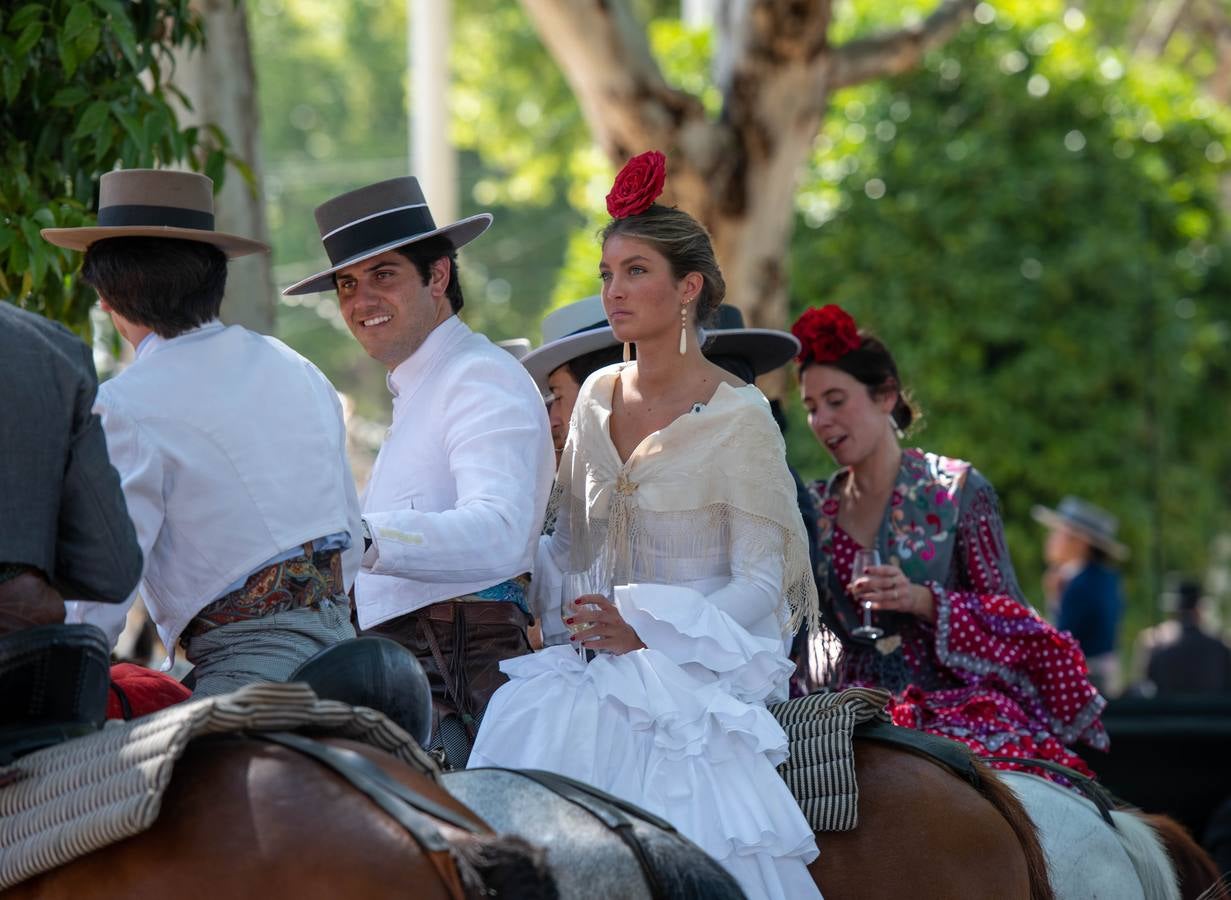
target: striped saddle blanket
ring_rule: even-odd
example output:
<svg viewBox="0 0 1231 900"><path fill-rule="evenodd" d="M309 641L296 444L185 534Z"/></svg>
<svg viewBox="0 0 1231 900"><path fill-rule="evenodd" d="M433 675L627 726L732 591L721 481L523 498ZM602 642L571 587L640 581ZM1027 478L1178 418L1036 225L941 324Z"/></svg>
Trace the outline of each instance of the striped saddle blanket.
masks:
<svg viewBox="0 0 1231 900"><path fill-rule="evenodd" d="M138 719L108 722L102 730L22 757L0 771L0 890L148 829L158 817L162 799L177 760L191 741L204 736L246 731L292 731L301 729L356 740L389 752L420 771L437 775L436 766L407 733L375 710L319 699L305 684L255 684L228 694L182 703Z"/></svg>
<svg viewBox="0 0 1231 900"><path fill-rule="evenodd" d="M856 725L870 720L891 721L886 707L890 699L889 692L867 688L854 688L837 692L820 692L768 706L787 734L790 757L779 767L779 771L813 830L818 832L852 830L857 826L858 790L855 774L852 734Z"/></svg>

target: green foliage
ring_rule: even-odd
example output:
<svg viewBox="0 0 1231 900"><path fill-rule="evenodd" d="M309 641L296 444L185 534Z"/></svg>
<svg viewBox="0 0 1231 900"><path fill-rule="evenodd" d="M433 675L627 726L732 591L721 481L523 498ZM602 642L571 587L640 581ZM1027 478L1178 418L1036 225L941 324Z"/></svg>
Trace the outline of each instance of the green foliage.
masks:
<svg viewBox="0 0 1231 900"><path fill-rule="evenodd" d="M927 413L924 446L973 460L997 485L1006 514L1012 550L1025 588L1037 598L1042 530L1029 519L1030 506L1076 493L1117 513L1134 556L1128 567L1132 601L1131 628L1153 618L1161 573L1169 568L1201 572L1212 536L1231 527L1231 465L1220 420L1231 377L1227 291L1231 278L1231 247L1218 185L1226 175L1228 118L1178 69L1137 64L1097 42L1085 17L1054 8L1001 3L982 27L970 26L915 74L836 95L819 143L814 168L801 187L792 269L793 308L837 302L886 340ZM791 434L792 455L813 478L829 467L806 427Z"/></svg>
<svg viewBox="0 0 1231 900"><path fill-rule="evenodd" d="M0 12L0 124L0 297L65 323L88 337L92 294L75 276L81 255L49 245L39 235L40 228L85 226L94 222L97 177L118 166L149 167L185 161L220 181L227 158L225 137L216 129L179 128L171 99L187 102L169 82L172 48L198 46L202 39L201 24L186 0L148 0L139 4L116 0L49 0L5 5Z"/></svg>
<svg viewBox="0 0 1231 900"><path fill-rule="evenodd" d="M550 298L569 233L582 221L565 196L589 156L572 150L589 142L572 96L517 4L483 0L460 0L453 5L452 139L459 150L459 215L493 212L493 229L462 251L460 267L466 302L462 315L469 325L497 339L518 336L539 337L538 324ZM406 3L402 0L363 0L342 4L311 0L257 0L248 9L259 83L268 212L276 280L283 286L316 270L325 260L312 210L327 198L370 182L411 174L408 150ZM333 298L326 294L283 299L278 318L279 336L317 362L340 389L354 397L360 414L377 420L389 416L383 369L364 355L342 323Z"/></svg>

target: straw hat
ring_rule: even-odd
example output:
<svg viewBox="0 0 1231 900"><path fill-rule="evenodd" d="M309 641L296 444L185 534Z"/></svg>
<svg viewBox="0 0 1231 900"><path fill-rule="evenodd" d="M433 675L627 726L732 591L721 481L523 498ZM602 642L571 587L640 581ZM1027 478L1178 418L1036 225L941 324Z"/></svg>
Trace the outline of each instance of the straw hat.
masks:
<svg viewBox="0 0 1231 900"><path fill-rule="evenodd" d="M217 246L229 259L256 253L268 253L270 248L262 242L214 230L213 183L209 177L197 173L170 170L126 169L105 173L100 179L99 206L96 226L70 228L45 228L40 233L51 244L83 252L95 241L115 237L153 237L190 240Z"/></svg>
<svg viewBox="0 0 1231 900"><path fill-rule="evenodd" d="M375 183L343 194L317 207L315 215L323 244L331 264L327 269L310 276L285 289L283 295L305 294L334 289L334 273L358 262L410 244L440 235L448 238L455 250L482 234L492 223L492 214L482 213L442 227L435 225L416 177L406 176Z"/></svg>

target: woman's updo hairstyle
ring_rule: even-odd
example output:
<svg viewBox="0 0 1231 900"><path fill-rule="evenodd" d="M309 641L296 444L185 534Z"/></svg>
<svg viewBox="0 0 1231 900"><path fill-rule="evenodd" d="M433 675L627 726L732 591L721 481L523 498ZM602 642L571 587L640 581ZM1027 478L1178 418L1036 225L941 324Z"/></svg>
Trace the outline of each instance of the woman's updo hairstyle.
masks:
<svg viewBox="0 0 1231 900"><path fill-rule="evenodd" d="M630 159L617 176L607 199L607 209L613 220L601 232L601 243L605 246L608 240L616 235L636 238L647 242L668 260L674 280L678 281L691 272L697 272L703 278L703 285L695 299L695 318L699 327L713 320L725 296L726 286L715 256L710 235L704 227L685 211L653 202L661 194L665 181L665 156L657 151L648 151Z"/></svg>
<svg viewBox="0 0 1231 900"><path fill-rule="evenodd" d="M897 393L897 400L890 414L899 432L905 432L922 417L920 411L901 382L896 363L886 345L878 338L866 330L857 328L853 318L838 306L831 304L819 309L810 307L793 325L791 331L801 342L801 352L797 358L800 375L812 365L827 365L844 372L863 384L874 399L891 391Z"/></svg>
<svg viewBox="0 0 1231 900"><path fill-rule="evenodd" d="M697 272L703 278L703 285L695 299L695 316L698 325L703 327L712 321L725 297L726 286L707 230L689 214L679 209L662 206L655 203L639 214L613 219L602 231L601 240L604 247L610 238L618 235L640 239L651 245L666 258L671 268L673 277L677 282L691 272Z"/></svg>

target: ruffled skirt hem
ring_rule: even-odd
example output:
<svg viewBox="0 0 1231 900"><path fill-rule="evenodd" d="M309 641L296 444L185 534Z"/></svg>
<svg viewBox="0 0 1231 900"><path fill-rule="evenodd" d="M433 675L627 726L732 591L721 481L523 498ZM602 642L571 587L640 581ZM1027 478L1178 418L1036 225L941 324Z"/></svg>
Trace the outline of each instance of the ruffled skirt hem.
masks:
<svg viewBox="0 0 1231 900"><path fill-rule="evenodd" d="M511 680L499 689L487 709L469 765L546 769L586 782L660 815L727 868L751 897L788 898L819 896L804 866L817 856L815 838L794 799L774 767L786 757L786 736L765 707L743 703L725 691L719 683L700 681L655 650L643 650L619 656L600 655L587 665L570 647L556 647L501 663Z"/></svg>

